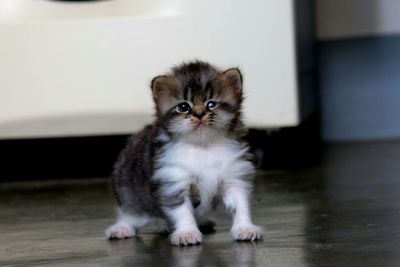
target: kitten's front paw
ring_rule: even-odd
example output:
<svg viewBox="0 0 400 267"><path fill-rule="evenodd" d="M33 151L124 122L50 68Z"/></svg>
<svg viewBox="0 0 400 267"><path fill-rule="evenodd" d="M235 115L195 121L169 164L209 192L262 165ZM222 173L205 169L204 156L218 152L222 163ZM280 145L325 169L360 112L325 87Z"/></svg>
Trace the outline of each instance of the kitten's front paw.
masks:
<svg viewBox="0 0 400 267"><path fill-rule="evenodd" d="M231 231L233 238L238 241L250 241L259 240L263 239L263 231L261 227L251 224L247 225L244 225L234 226Z"/></svg>
<svg viewBox="0 0 400 267"><path fill-rule="evenodd" d="M109 239L119 239L132 237L136 235L135 230L129 225L128 224L116 223L108 228L106 231L106 237Z"/></svg>
<svg viewBox="0 0 400 267"><path fill-rule="evenodd" d="M201 243L202 239L202 235L200 231L198 229L195 229L191 230L177 230L171 235L170 240L172 245L178 246L195 245Z"/></svg>

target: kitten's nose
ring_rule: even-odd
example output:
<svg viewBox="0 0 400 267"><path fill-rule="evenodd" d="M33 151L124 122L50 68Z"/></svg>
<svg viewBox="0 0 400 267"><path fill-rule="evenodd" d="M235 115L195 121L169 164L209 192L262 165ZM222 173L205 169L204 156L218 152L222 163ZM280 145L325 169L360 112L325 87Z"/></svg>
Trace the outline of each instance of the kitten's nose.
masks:
<svg viewBox="0 0 400 267"><path fill-rule="evenodd" d="M193 111L193 116L198 117L196 118L201 119L206 113L205 112L199 113L201 114L195 113Z"/></svg>
<svg viewBox="0 0 400 267"><path fill-rule="evenodd" d="M200 119L206 114L204 107L200 106L195 106L192 110L192 115Z"/></svg>

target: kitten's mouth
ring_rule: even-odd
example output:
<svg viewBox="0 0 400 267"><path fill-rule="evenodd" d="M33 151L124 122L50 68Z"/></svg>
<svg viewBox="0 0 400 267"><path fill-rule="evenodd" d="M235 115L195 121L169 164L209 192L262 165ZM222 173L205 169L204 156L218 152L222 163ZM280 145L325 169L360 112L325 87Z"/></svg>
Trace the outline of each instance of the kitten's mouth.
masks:
<svg viewBox="0 0 400 267"><path fill-rule="evenodd" d="M197 120L195 123L195 127L198 128L204 126L208 125L207 124L205 120L201 119Z"/></svg>
<svg viewBox="0 0 400 267"><path fill-rule="evenodd" d="M199 119L195 121L192 121L192 131L197 132L207 132L213 128L212 123L207 120L201 119Z"/></svg>

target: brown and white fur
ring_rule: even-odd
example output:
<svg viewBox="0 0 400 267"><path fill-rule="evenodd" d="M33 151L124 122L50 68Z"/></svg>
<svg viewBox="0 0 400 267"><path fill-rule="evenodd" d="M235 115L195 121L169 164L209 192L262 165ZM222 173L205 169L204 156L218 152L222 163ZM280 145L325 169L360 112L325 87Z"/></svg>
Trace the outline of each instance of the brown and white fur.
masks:
<svg viewBox="0 0 400 267"><path fill-rule="evenodd" d="M261 228L253 224L250 214L249 200L251 188L251 177L255 170L249 158L248 149L241 139L245 132L241 118L242 90L242 76L239 70L235 68L222 71L205 62L195 61L173 68L171 72L153 79L151 86L156 108L156 121L130 138L126 147L121 153L114 168L112 184L118 204L118 217L116 223L108 228L106 234L108 238L125 238L135 236L140 228L151 222L156 223L165 230L172 232L170 239L172 245L192 245L201 243L203 237L198 227L209 222L209 213L217 201L221 199L225 206L233 215L232 235L235 240L255 240L263 238ZM199 200L196 205L193 196L193 191Z"/></svg>

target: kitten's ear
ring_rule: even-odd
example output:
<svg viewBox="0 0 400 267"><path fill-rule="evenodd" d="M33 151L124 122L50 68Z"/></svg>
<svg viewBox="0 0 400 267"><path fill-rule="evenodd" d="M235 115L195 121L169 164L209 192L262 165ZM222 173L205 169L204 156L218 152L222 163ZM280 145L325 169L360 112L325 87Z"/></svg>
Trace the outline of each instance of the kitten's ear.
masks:
<svg viewBox="0 0 400 267"><path fill-rule="evenodd" d="M237 94L240 95L242 94L242 81L243 83L242 75L239 69L237 68L232 68L225 70L222 74L222 76L224 80L225 86L229 87L232 90Z"/></svg>
<svg viewBox="0 0 400 267"><path fill-rule="evenodd" d="M173 77L165 75L161 75L154 78L153 79L151 83L151 87L154 99L157 101L158 100L164 96L168 95L176 86L176 81Z"/></svg>
<svg viewBox="0 0 400 267"><path fill-rule="evenodd" d="M154 98L158 98L162 92L164 89L165 91L165 84L168 78L168 76L164 75L159 75L161 76L156 76L151 82L151 88Z"/></svg>

